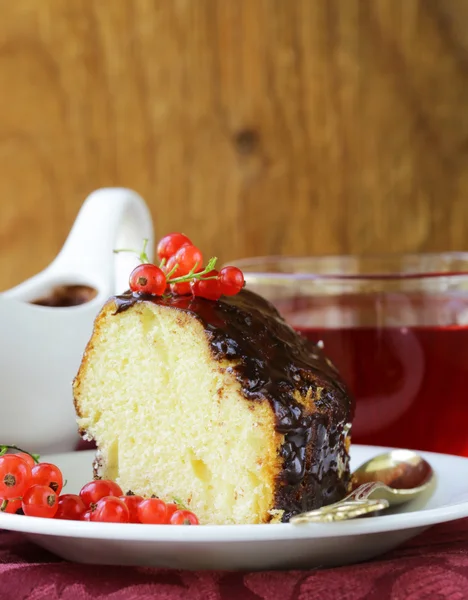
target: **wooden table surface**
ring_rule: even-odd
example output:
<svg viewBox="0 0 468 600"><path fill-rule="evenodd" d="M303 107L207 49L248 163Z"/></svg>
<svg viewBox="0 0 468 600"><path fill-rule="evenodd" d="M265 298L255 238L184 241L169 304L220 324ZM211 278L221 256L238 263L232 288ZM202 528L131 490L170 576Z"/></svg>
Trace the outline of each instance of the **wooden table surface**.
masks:
<svg viewBox="0 0 468 600"><path fill-rule="evenodd" d="M286 254L468 249L468 0L16 0L0 0L0 290L8 287L43 268L58 252L85 196L99 186L122 185L138 190L151 206L158 234L180 229L193 236L206 253L219 255L222 259L266 253Z"/></svg>

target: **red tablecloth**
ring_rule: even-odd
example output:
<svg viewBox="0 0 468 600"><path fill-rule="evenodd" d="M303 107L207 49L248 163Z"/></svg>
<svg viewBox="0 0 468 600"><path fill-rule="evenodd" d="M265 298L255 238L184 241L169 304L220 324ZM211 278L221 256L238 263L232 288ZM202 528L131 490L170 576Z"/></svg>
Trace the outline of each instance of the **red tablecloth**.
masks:
<svg viewBox="0 0 468 600"><path fill-rule="evenodd" d="M28 542L19 534L0 531L0 600L226 600L419 600L468 600L468 519L433 528L395 551L371 562L336 569L305 571L242 573L173 571L148 568L130 568L94 566L67 563Z"/></svg>

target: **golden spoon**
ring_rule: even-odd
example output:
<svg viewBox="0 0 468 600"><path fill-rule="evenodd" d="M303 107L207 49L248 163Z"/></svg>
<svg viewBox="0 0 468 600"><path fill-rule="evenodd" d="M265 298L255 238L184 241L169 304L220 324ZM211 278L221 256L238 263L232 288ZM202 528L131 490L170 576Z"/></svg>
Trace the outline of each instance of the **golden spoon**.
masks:
<svg viewBox="0 0 468 600"><path fill-rule="evenodd" d="M352 475L352 483L353 491L345 498L333 504L294 516L290 519L290 523L298 524L347 520L410 501L426 491L434 480L434 473L428 462L415 452L401 449L388 452L377 456L362 464Z"/></svg>

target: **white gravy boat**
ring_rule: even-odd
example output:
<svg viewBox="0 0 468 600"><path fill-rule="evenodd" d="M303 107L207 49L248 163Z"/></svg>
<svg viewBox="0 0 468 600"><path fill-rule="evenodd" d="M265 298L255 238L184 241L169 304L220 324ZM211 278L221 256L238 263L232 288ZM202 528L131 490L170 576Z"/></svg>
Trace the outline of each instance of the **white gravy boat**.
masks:
<svg viewBox="0 0 468 600"><path fill-rule="evenodd" d="M15 287L0 294L0 444L15 444L31 452L48 452L74 450L79 442L72 395L72 382L78 370L83 352L92 332L94 319L109 296L128 290L128 276L139 260L130 253L113 254L115 248L131 248L140 249L144 238L148 238L148 252L150 260L153 246L153 227L150 213L142 198L133 191L121 188L108 188L95 191L84 202L67 240L58 256L44 271ZM68 307L51 307L31 303L50 295L56 286L83 285L94 289L95 297L81 305Z"/></svg>

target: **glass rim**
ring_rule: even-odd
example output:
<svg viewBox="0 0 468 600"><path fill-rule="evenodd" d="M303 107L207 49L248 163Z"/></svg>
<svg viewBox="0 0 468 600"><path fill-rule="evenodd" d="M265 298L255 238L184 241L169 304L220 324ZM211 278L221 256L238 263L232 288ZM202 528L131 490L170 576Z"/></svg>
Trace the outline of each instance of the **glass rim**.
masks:
<svg viewBox="0 0 468 600"><path fill-rule="evenodd" d="M401 253L393 253L326 255L261 255L233 260L228 263L243 270L246 279L288 281L292 279L304 281L314 281L321 280L325 281L342 280L346 281L399 280L451 279L468 277L468 252L460 251L449 252ZM402 264L435 262L433 269L414 268L405 271L394 269L387 272L381 269L374 272L352 272L352 265L365 264L373 264L396 263L398 260ZM276 264L300 266L307 263L316 267L302 270L278 271L268 270L268 266ZM349 272L343 267L342 272L321 272L317 267L333 263L348 266ZM457 263L465 263L463 268L453 266ZM446 270L440 267L445 263Z"/></svg>

